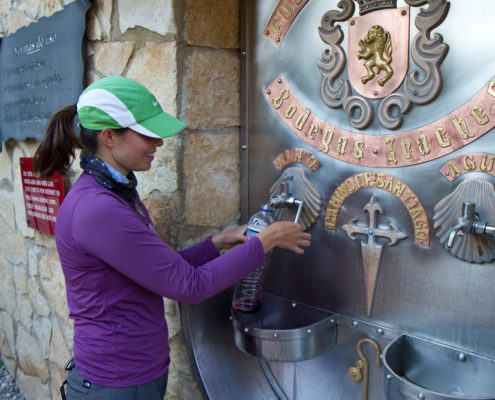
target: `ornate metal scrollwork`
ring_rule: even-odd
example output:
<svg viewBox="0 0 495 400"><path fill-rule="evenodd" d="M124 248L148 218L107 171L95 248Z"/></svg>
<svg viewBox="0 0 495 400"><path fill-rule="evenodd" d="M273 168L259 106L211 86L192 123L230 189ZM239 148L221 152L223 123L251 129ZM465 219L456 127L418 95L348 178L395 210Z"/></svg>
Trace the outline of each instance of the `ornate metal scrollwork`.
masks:
<svg viewBox="0 0 495 400"><path fill-rule="evenodd" d="M419 31L412 43L411 54L416 66L422 70L423 74L413 70L405 79L402 92L395 92L381 100L378 110L378 119L381 125L389 130L398 129L403 121L402 116L410 111L412 104L426 104L434 100L440 93L442 86L442 77L440 71L440 66L448 51L448 46L444 43L441 35L436 33L431 36L431 31L442 23L448 13L450 3L445 0L405 0L408 5L415 7L427 4L427 9L422 8L416 17L415 24ZM329 11L323 15L319 32L321 39L331 47L324 51L317 65L323 78L321 89L321 96L324 104L332 108L344 107L345 112L351 117L351 125L358 129L364 129L370 125L374 116L368 112L369 101L362 95L353 93L349 80L339 78L346 64L346 54L340 44L344 36L340 26L334 24L339 21L345 21L353 16L355 9L353 0L342 0L337 4L342 11ZM353 118L356 108L360 110L359 118ZM393 116L393 109L398 109L398 115Z"/></svg>

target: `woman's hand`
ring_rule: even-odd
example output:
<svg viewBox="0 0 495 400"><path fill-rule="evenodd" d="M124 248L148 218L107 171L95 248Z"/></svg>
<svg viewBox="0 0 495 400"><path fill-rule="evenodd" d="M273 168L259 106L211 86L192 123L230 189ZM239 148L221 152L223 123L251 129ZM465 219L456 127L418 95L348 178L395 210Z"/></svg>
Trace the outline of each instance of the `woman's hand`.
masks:
<svg viewBox="0 0 495 400"><path fill-rule="evenodd" d="M212 236L211 240L218 251L229 249L239 244L246 242L250 238L244 235L247 225L243 225L234 229L225 231Z"/></svg>
<svg viewBox="0 0 495 400"><path fill-rule="evenodd" d="M308 247L310 244L311 234L304 232L302 226L296 223L287 221L282 221L280 222L276 222L263 229L257 236L261 242L265 253L274 247L279 247L293 251L298 254L303 254L304 250L300 247Z"/></svg>

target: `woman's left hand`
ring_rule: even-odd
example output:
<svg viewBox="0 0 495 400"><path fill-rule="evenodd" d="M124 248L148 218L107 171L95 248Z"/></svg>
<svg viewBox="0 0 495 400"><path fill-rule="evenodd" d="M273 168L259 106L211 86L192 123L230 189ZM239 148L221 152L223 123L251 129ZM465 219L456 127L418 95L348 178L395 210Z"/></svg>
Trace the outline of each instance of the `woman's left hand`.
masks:
<svg viewBox="0 0 495 400"><path fill-rule="evenodd" d="M211 239L218 251L229 249L239 244L246 242L250 238L244 234L248 226L245 224L234 229L221 232L211 237Z"/></svg>

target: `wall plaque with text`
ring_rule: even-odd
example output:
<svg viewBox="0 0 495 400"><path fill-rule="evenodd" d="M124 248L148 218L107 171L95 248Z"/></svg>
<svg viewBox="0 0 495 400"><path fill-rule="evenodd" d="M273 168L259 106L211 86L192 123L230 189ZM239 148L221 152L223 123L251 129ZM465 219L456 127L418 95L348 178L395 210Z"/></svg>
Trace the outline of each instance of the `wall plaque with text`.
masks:
<svg viewBox="0 0 495 400"><path fill-rule="evenodd" d="M56 173L51 177L47 179L36 177L32 165L32 158L20 158L20 164L27 225L29 227L48 234L55 235L55 227L56 217L59 208L64 198L64 186L62 176Z"/></svg>
<svg viewBox="0 0 495 400"><path fill-rule="evenodd" d="M51 115L61 107L75 103L83 87L84 66L83 61L83 37L85 30L85 14L91 4L88 0L77 0L51 16L42 18L29 26L21 28L13 34L1 39L0 56L0 135L1 141L9 139L22 140L28 138L41 139Z"/></svg>

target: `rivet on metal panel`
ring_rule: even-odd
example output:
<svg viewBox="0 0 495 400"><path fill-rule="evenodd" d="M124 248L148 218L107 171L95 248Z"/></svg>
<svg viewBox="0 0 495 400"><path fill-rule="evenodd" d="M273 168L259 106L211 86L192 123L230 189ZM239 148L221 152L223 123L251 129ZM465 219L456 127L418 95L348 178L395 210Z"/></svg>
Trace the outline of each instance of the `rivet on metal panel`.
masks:
<svg viewBox="0 0 495 400"><path fill-rule="evenodd" d="M352 25L356 24L355 23L355 21L353 20L349 23Z"/></svg>
<svg viewBox="0 0 495 400"><path fill-rule="evenodd" d="M406 10L402 10L401 13L402 16L405 16L407 14Z"/></svg>
<svg viewBox="0 0 495 400"><path fill-rule="evenodd" d="M244 328L244 332L246 333L250 330L248 328Z"/></svg>
<svg viewBox="0 0 495 400"><path fill-rule="evenodd" d="M375 96L378 96L379 92L375 90L373 93Z"/></svg>
<svg viewBox="0 0 495 400"><path fill-rule="evenodd" d="M241 148L243 150L247 150L247 146L246 145L242 145Z"/></svg>
<svg viewBox="0 0 495 400"><path fill-rule="evenodd" d="M269 35L270 33L269 29L268 31L267 29L265 32L266 35Z"/></svg>
<svg viewBox="0 0 495 400"><path fill-rule="evenodd" d="M382 328L378 328L377 330L377 334L381 336L384 334L384 330Z"/></svg>
<svg viewBox="0 0 495 400"><path fill-rule="evenodd" d="M378 149L374 148L376 149L373 149L373 154L378 154Z"/></svg>
<svg viewBox="0 0 495 400"><path fill-rule="evenodd" d="M266 92L267 94L271 94L271 90L269 88Z"/></svg>
<svg viewBox="0 0 495 400"><path fill-rule="evenodd" d="M465 354L463 353L459 353L458 358L458 360L462 362L466 361L467 358Z"/></svg>
<svg viewBox="0 0 495 400"><path fill-rule="evenodd" d="M291 302L291 307L294 308L296 308L297 305L294 301L292 304Z"/></svg>
<svg viewBox="0 0 495 400"><path fill-rule="evenodd" d="M335 324L336 320L335 322L335 319L331 318L333 319L330 319L330 323L333 324Z"/></svg>
<svg viewBox="0 0 495 400"><path fill-rule="evenodd" d="M232 321L233 319L233 317L231 316L229 316L229 321Z"/></svg>
<svg viewBox="0 0 495 400"><path fill-rule="evenodd" d="M278 335L275 331L275 333L273 333L273 337L276 338L278 337Z"/></svg>
<svg viewBox="0 0 495 400"><path fill-rule="evenodd" d="M392 375L391 374L387 374L386 377L387 380L391 380L392 379Z"/></svg>
<svg viewBox="0 0 495 400"><path fill-rule="evenodd" d="M310 334L311 334L312 330L311 332L311 329L307 329L307 333Z"/></svg>
<svg viewBox="0 0 495 400"><path fill-rule="evenodd" d="M282 83L282 79L278 79L277 81L279 84Z"/></svg>
<svg viewBox="0 0 495 400"><path fill-rule="evenodd" d="M281 38L280 40L280 37L277 37L276 40L278 42L280 42Z"/></svg>
<svg viewBox="0 0 495 400"><path fill-rule="evenodd" d="M353 321L352 324L354 328L357 328L359 326L359 322L357 321Z"/></svg>
<svg viewBox="0 0 495 400"><path fill-rule="evenodd" d="M418 393L418 398L421 400L425 399L425 395L421 392Z"/></svg>

